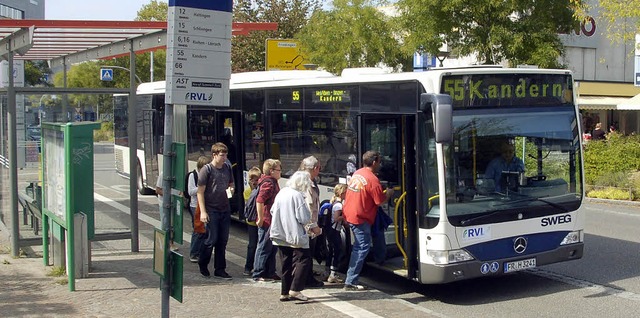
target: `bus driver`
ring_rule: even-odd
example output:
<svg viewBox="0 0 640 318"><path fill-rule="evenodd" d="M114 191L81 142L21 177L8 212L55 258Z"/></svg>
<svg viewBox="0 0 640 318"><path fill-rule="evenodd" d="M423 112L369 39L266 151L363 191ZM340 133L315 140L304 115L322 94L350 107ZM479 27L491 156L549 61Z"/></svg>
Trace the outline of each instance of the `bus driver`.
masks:
<svg viewBox="0 0 640 318"><path fill-rule="evenodd" d="M524 172L524 164L522 160L514 155L515 151L515 145L505 141L500 147L501 155L490 161L485 171L485 178L494 180L496 192L500 192L503 190L501 184L503 171L516 172Z"/></svg>

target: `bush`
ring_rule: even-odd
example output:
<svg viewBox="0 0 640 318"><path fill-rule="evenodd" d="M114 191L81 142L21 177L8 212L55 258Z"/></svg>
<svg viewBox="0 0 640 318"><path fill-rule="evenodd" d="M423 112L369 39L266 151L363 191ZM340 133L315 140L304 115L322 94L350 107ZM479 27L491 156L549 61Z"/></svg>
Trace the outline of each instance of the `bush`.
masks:
<svg viewBox="0 0 640 318"><path fill-rule="evenodd" d="M640 136L624 136L613 133L607 141L590 141L585 145L584 156L585 182L588 184L593 184L602 183L602 185L619 187L629 187L629 175L640 170Z"/></svg>
<svg viewBox="0 0 640 318"><path fill-rule="evenodd" d="M114 137L113 122L102 122L101 127L99 130L94 131L94 140L95 142L102 141L114 141Z"/></svg>
<svg viewBox="0 0 640 318"><path fill-rule="evenodd" d="M587 194L588 197L604 199L623 200L633 200L633 195L631 198L628 189L621 189L609 187L602 189L589 191Z"/></svg>

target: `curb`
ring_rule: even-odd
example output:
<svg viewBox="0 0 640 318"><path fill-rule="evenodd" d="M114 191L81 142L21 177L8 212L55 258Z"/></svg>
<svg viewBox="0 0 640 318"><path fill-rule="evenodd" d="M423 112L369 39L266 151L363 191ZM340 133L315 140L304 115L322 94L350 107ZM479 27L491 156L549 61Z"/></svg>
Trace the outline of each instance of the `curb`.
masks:
<svg viewBox="0 0 640 318"><path fill-rule="evenodd" d="M607 199L591 198L585 197L585 201L592 203L612 204L613 205L622 205L640 207L640 201L635 201L617 200Z"/></svg>

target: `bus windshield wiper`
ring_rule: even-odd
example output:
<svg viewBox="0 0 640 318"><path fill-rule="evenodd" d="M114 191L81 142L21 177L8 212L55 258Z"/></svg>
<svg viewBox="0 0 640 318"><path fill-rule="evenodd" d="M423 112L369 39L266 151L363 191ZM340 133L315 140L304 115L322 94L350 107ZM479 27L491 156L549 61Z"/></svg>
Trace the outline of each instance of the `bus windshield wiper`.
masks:
<svg viewBox="0 0 640 318"><path fill-rule="evenodd" d="M569 212L569 209L564 206L559 204L542 198L536 197L529 197L527 198L521 199L495 204L494 206L501 206L515 204L524 202L539 201L547 204L560 210L564 212ZM463 226L475 221L491 217L509 210L499 209L501 210L496 210L489 212L491 213L481 215L464 220L459 223Z"/></svg>
<svg viewBox="0 0 640 318"><path fill-rule="evenodd" d="M525 198L507 202L496 204L497 206L511 204L515 204L524 202L539 201L547 204L558 209L559 209L564 212L569 212L569 209L562 205L539 197L527 197L529 198Z"/></svg>
<svg viewBox="0 0 640 318"><path fill-rule="evenodd" d="M460 223L460 225L464 226L474 221L475 221L491 217L495 215L503 213L508 210L494 210L490 211L485 211L491 213L483 214L478 216L463 220Z"/></svg>

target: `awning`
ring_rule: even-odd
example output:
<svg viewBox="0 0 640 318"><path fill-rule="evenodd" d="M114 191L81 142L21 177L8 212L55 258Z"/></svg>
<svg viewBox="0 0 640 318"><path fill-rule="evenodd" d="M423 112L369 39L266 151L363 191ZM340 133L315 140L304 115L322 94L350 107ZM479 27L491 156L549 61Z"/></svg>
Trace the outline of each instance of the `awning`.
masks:
<svg viewBox="0 0 640 318"><path fill-rule="evenodd" d="M613 97L601 96L580 96L578 99L578 105L580 110L615 110L619 109L617 105L627 102L630 98Z"/></svg>
<svg viewBox="0 0 640 318"><path fill-rule="evenodd" d="M632 98L628 99L627 100L623 102L618 104L617 107L618 110L640 110L640 93Z"/></svg>

